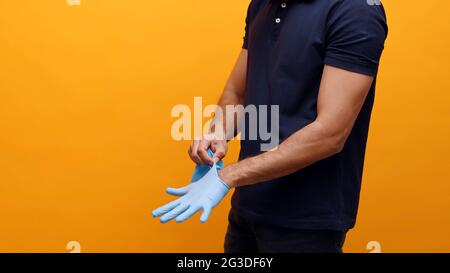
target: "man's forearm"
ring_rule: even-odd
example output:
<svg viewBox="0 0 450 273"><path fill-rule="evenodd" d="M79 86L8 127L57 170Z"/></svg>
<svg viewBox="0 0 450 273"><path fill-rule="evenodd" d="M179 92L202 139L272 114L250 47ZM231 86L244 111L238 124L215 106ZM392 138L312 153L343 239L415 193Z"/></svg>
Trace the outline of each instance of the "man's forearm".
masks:
<svg viewBox="0 0 450 273"><path fill-rule="evenodd" d="M227 141L232 139L236 134L238 128L239 112L234 111L235 107L243 104L246 85L247 57L247 50L243 49L241 51L233 69L227 81L226 85L219 101L219 106L215 111L215 116L210 125L209 133L200 139L195 139L189 148L188 154L193 161L198 164L212 164L219 161L226 155L227 149ZM214 152L214 156L212 158L207 152L209 148ZM238 109L243 107L237 107Z"/></svg>
<svg viewBox="0 0 450 273"><path fill-rule="evenodd" d="M348 132L343 132L332 134L320 122L316 121L300 130L287 139L274 150L243 160L228 166L219 173L220 177L228 184L233 187L243 186L262 182L291 174L322 159L326 158L340 152Z"/></svg>
<svg viewBox="0 0 450 273"><path fill-rule="evenodd" d="M222 134L226 140L230 140L237 134L237 130L239 127L238 123L240 120L239 113L235 111L234 107L243 104L246 85L247 63L247 50L242 49L230 75L218 104L219 104L220 113L216 112L216 116L213 122L210 132L215 134L216 136Z"/></svg>
<svg viewBox="0 0 450 273"><path fill-rule="evenodd" d="M238 124L240 118L238 113L234 111L228 111L234 106L241 105L243 102L243 97L239 95L239 92L235 91L235 87L227 85L219 101L219 107L221 115L217 110L211 128L209 132L217 136L223 136L227 140L231 140L235 136L237 132Z"/></svg>

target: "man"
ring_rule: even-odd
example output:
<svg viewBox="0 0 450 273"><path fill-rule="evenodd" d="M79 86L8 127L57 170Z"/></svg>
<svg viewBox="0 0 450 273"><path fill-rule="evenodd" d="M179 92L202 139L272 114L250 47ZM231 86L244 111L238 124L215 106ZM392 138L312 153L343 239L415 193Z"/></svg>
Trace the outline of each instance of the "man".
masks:
<svg viewBox="0 0 450 273"><path fill-rule="evenodd" d="M160 221L165 222L176 217L178 222L185 220L198 210L203 209L202 221L206 221L212 208L219 203L228 190L227 186L235 189L225 242L225 252L341 252L347 231L355 225L369 122L374 99L375 83L380 58L387 34L386 18L383 7L364 0L252 0L248 10L243 48L221 97L219 104L226 114L226 105L279 105L279 135L281 143L273 150L268 152L260 151L262 140L242 140L239 161L218 171L218 178L211 174L198 184L179 189L169 189L169 193L186 196L154 212L154 216L164 215ZM233 136L237 128L227 128L226 124L246 117L225 114L221 126L214 126L209 135L192 143L188 154L198 165L207 164L211 165L223 158L227 151L227 141L222 135ZM208 148L214 152L213 156L208 155ZM248 131L248 122L244 126Z"/></svg>

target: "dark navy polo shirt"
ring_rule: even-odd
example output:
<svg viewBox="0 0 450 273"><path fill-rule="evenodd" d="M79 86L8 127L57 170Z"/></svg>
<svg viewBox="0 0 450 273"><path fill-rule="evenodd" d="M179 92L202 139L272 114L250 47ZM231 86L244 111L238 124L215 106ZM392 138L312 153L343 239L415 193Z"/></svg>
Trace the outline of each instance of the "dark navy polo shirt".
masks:
<svg viewBox="0 0 450 273"><path fill-rule="evenodd" d="M314 121L317 115L317 98L324 64L350 71L376 77L379 62L387 34L387 27L384 9L381 5L369 5L374 1L359 0L252 0L249 7L246 22L246 31L243 48L248 49L248 66L245 99L244 105L279 105L280 115L279 123L280 141ZM338 154L318 162L291 175L262 183L237 188L232 199L232 208L251 221L302 229L316 229L347 230L354 226L357 212L367 137L371 112L374 100L375 80L342 151ZM261 153L261 140L241 140L240 160Z"/></svg>

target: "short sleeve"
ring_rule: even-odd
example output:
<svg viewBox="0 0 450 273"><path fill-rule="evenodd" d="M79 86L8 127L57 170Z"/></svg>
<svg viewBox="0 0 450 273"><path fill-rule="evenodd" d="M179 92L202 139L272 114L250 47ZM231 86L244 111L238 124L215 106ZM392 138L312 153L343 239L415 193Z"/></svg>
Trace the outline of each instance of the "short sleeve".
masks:
<svg viewBox="0 0 450 273"><path fill-rule="evenodd" d="M244 49L248 49L248 42L250 30L250 26L259 9L259 8L264 1L262 0L251 0L247 10L247 13L245 21L245 34L243 38L243 44L242 48Z"/></svg>
<svg viewBox="0 0 450 273"><path fill-rule="evenodd" d="M338 2L330 11L327 24L326 41L325 64L347 70L353 72L374 76L377 72L381 54L384 48L384 43L388 32L385 13L382 5L368 5L366 1L360 0L343 0Z"/></svg>
<svg viewBox="0 0 450 273"><path fill-rule="evenodd" d="M250 20L250 12L252 4L252 2L251 1L247 10L247 15L245 21L245 33L243 39L243 44L242 48L244 49L248 49L248 36Z"/></svg>

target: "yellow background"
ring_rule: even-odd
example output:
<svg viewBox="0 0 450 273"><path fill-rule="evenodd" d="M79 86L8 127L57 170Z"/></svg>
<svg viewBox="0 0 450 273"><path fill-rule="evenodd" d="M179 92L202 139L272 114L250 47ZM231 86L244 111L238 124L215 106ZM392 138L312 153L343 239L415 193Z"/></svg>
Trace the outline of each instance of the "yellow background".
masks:
<svg viewBox="0 0 450 273"><path fill-rule="evenodd" d="M167 185L179 186L187 182L193 167L187 155L188 142L176 142L171 139L170 128L175 119L170 117L171 108L177 104L193 105L193 96L203 96L205 105L217 100L241 46L247 0L212 1L200 0L169 1L165 0L140 1L82 0L81 6L68 6L65 0L0 0L0 252L67 252L66 243L73 240L80 242L82 252L221 252L229 199L216 208L208 224L200 225L197 217L187 223L162 225L150 216L150 210L172 199L163 192ZM346 251L365 252L368 241L379 241L383 252L441 251L450 252L450 125L450 46L449 1L397 1L384 2L388 15L390 31L382 62L367 152L360 211L357 226L348 236ZM226 163L236 159L239 145L232 143Z"/></svg>

